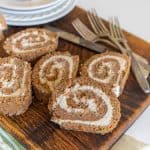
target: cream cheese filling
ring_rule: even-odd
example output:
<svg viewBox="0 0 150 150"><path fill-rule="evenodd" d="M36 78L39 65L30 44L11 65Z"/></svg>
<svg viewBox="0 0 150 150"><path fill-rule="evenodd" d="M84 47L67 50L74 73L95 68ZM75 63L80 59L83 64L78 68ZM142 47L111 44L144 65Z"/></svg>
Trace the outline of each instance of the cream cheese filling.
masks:
<svg viewBox="0 0 150 150"><path fill-rule="evenodd" d="M46 77L44 70L45 70L45 66L46 68L48 64L53 62L54 63L52 67L48 69L51 69L52 74L54 70L57 69L59 70L58 78L54 81L56 82L62 79L63 79L63 70L65 66L64 65L62 62L58 62L57 59L61 59L60 58L66 61L67 63L68 61L69 67L68 69L69 71L68 77L71 78L72 78L73 70L73 61L72 57L63 55L56 55L58 56L53 56L43 62L44 63L40 66L39 77L40 81L42 84L46 84L50 87L51 87L53 82L48 80Z"/></svg>
<svg viewBox="0 0 150 150"><path fill-rule="evenodd" d="M0 82L2 83L2 87L0 89L0 97L13 97L20 96L24 96L26 91L26 85L25 85L27 73L27 66L26 62L23 69L22 67L23 71L23 77L19 77L19 80L22 80L20 81L21 85L20 83L20 88L15 91L14 92L10 94L6 94L2 92L2 89L5 88L13 88L13 86L18 79L17 78L16 69L17 71L17 65L14 59L10 59L10 63L1 64L0 66L0 70L2 70L7 67L8 68L12 70L12 77L10 81L8 81L4 80L3 76L1 79L0 77ZM5 73L4 71L3 73Z"/></svg>
<svg viewBox="0 0 150 150"><path fill-rule="evenodd" d="M105 56L94 59L89 65L88 68L88 76L92 79L100 83L104 83L109 84L109 83L115 74L112 69L112 62L102 62L102 66L105 66L109 68L108 75L105 79L102 79L94 76L94 74L92 70L93 66L98 62L102 61L106 59L112 59L117 60L118 64L119 62L120 68L120 70L119 68L117 79L113 86L115 87L112 89L115 94L115 95L119 96L120 94L120 85L119 85L122 75L122 73L126 68L127 63L125 59L117 56L115 56L111 55L113 56L108 55L110 56Z"/></svg>
<svg viewBox="0 0 150 150"><path fill-rule="evenodd" d="M18 36L15 38L11 40L12 46L12 51L19 53L25 53L29 51L35 51L38 49L34 48L36 49L32 49L33 46L43 45L49 41L50 37L44 32L42 32L42 34L37 31L33 31L29 32L26 32L22 33ZM17 47L16 45L18 41L19 42L20 42L22 49ZM28 37L30 36L34 36L33 35L37 37L32 38L34 37ZM41 36L43 40L41 42L40 40ZM30 49L27 48L29 47ZM23 50L24 49L26 50Z"/></svg>
<svg viewBox="0 0 150 150"><path fill-rule="evenodd" d="M63 123L72 123L85 125L102 126L106 126L110 124L112 120L113 116L113 108L111 104L110 97L100 89L96 88L92 86L86 85L80 85L78 82L75 86L70 88L71 89L66 89L63 95L61 95L56 99L56 103L53 104L53 109L54 109L58 106L62 109L66 111L68 113L76 113L80 112L83 113L84 111L84 109L79 108L73 108L69 106L68 107L67 100L68 98L67 93L70 92L74 94L76 94L76 92L81 90L82 91L91 91L96 95L101 98L101 99L105 104L107 107L107 111L104 116L100 119L95 121L91 121L75 120L65 119L67 120L61 119L52 119L52 121L61 125ZM88 105L88 109L92 112L92 111L96 111L97 113L97 105L92 97L92 99L77 99L76 95L73 96L72 100L77 103L81 101L83 101L81 102L86 104L84 105Z"/></svg>

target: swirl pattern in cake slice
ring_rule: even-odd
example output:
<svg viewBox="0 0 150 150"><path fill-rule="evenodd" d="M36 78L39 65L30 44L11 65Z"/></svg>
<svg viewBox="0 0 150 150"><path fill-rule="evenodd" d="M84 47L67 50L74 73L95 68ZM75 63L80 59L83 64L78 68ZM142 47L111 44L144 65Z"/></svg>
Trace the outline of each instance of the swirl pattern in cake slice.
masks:
<svg viewBox="0 0 150 150"><path fill-rule="evenodd" d="M39 28L29 28L12 35L5 40L4 44L4 48L7 54L13 56L15 56L22 59L27 61L31 61L35 60L41 56L45 54L53 51L57 48L58 42L58 38L57 34L48 30Z"/></svg>
<svg viewBox="0 0 150 150"><path fill-rule="evenodd" d="M84 76L85 76L101 84L102 84L106 85L110 87L117 97L121 94L125 85L130 69L131 61L129 57L127 55L114 52L106 52L104 53L95 55L85 62L82 67L81 71L81 75Z"/></svg>
<svg viewBox="0 0 150 150"><path fill-rule="evenodd" d="M48 103L49 97L50 99L51 94L55 89L55 87L61 83L61 82L75 77L78 70L79 58L78 56L70 56L72 55L68 52L54 52L54 53L44 56L38 61L33 70L32 78L35 94L37 98L45 103Z"/></svg>
<svg viewBox="0 0 150 150"><path fill-rule="evenodd" d="M70 130L74 130L87 132L105 134L111 132L117 125L120 119L121 114L120 113L120 105L119 101L116 97L110 90L103 86L102 86L96 82L84 77L85 78L78 78L71 82L65 82L58 86L56 90L53 94L53 98L52 102L50 99L48 107L51 115L51 121L52 121L58 124L63 128Z"/></svg>
<svg viewBox="0 0 150 150"><path fill-rule="evenodd" d="M5 57L7 58L0 58L0 112L1 114L14 115L18 115L24 113L28 108L31 103L32 99L31 88L31 68L29 63L25 62L24 61L17 58L9 57Z"/></svg>

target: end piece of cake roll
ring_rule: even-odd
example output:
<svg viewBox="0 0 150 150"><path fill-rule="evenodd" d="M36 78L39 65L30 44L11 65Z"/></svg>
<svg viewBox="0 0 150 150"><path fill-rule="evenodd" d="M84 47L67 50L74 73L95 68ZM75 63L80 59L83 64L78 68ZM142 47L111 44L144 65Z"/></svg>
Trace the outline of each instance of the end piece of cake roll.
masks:
<svg viewBox="0 0 150 150"><path fill-rule="evenodd" d="M32 81L34 89L35 94L38 100L42 101L43 103L47 104L52 93L57 85L58 85L62 82L68 79L75 78L76 74L77 74L79 62L79 56L73 56L68 52L54 52L54 53L44 56L35 64L32 75Z"/></svg>
<svg viewBox="0 0 150 150"><path fill-rule="evenodd" d="M3 31L7 29L7 24L5 19L3 15L1 13L0 16L0 40L1 42L4 38L4 36Z"/></svg>
<svg viewBox="0 0 150 150"><path fill-rule="evenodd" d="M51 116L51 121L56 123L60 125L60 127L70 130L82 131L87 132L105 134L111 132L117 125L119 121L121 116L120 109L120 103L116 96L108 89L104 86L102 86L96 82L84 77L80 78L76 78L73 82L65 82L59 85L56 90L53 94L53 100L49 101L49 105L48 106Z"/></svg>
<svg viewBox="0 0 150 150"><path fill-rule="evenodd" d="M83 65L80 72L82 76L85 76L101 84L102 84L106 85L110 87L117 97L120 96L124 88L126 82L128 78L129 72L130 72L131 60L127 55L118 53L116 52L104 52L106 53L98 54L97 54L87 60Z"/></svg>
<svg viewBox="0 0 150 150"><path fill-rule="evenodd" d="M6 39L3 46L5 50L8 55L15 56L24 60L29 61L34 61L41 56L51 52L55 50L57 48L58 42L58 35L55 33L45 29L39 28L29 28L12 35Z"/></svg>
<svg viewBox="0 0 150 150"><path fill-rule="evenodd" d="M14 115L18 115L24 113L28 108L32 101L31 86L31 67L29 63L24 61L17 58L10 57L6 57L4 58L0 58L0 113L3 114L11 116Z"/></svg>

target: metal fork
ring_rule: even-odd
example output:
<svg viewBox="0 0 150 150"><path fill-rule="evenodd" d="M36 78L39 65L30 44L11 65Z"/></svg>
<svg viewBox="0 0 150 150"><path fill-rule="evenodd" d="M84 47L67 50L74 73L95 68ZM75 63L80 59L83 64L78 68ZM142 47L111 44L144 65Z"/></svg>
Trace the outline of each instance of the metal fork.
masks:
<svg viewBox="0 0 150 150"><path fill-rule="evenodd" d="M103 39L98 36L94 33L84 24L82 22L79 18L75 18L77 19L73 20L72 24L78 33L85 39L92 42L100 42L105 43L113 47L117 48L116 45L106 39Z"/></svg>
<svg viewBox="0 0 150 150"><path fill-rule="evenodd" d="M73 25L75 28L83 38L84 38L91 41L97 41L95 40L97 37L90 29L86 28L86 27L78 18L77 20L79 21L73 21Z"/></svg>
<svg viewBox="0 0 150 150"><path fill-rule="evenodd" d="M98 36L103 37L108 37L109 35L109 31L103 22L104 21L100 18L98 16L95 9L90 9L92 10L87 12L87 16L94 31Z"/></svg>
<svg viewBox="0 0 150 150"><path fill-rule="evenodd" d="M98 36L92 31L78 18L76 19L72 22L72 23L77 32L85 39L90 41L93 42L101 42L116 48L118 49L118 47L113 43L107 39L104 39ZM142 67L142 70L144 74L144 77L147 78L150 72L150 66L148 64L147 60L139 55L138 55L134 53L134 54L136 58L139 62L141 67Z"/></svg>
<svg viewBox="0 0 150 150"><path fill-rule="evenodd" d="M93 8L94 9L90 9L92 10L87 12L87 16L92 27L97 36L101 37L102 39L104 36L108 38L108 42L109 40L112 44L111 43L112 47L114 44L115 49L116 47L116 46L111 40L110 36L110 32L107 27L103 22L104 22L98 15L95 9ZM146 59L135 53L132 54L138 59L136 60L140 60L141 63L144 68L150 72L150 68ZM123 45L126 46L124 47L128 49L128 46L127 45Z"/></svg>
<svg viewBox="0 0 150 150"><path fill-rule="evenodd" d="M131 64L132 70L133 71L136 78L140 86L143 90L146 93L150 93L150 86L147 80L145 79L140 67L137 61L133 55L132 50L129 46L121 28L117 17L113 18L111 18L109 24L110 31L111 33L111 37L110 37L112 41L116 44L123 53L127 53L131 58L132 62Z"/></svg>

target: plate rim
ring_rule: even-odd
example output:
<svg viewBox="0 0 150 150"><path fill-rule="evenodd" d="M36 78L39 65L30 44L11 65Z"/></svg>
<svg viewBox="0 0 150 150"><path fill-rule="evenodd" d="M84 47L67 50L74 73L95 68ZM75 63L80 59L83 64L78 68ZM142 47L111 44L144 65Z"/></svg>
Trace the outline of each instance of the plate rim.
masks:
<svg viewBox="0 0 150 150"><path fill-rule="evenodd" d="M35 15L30 16L28 15L25 16L21 15L13 15L9 14L11 15L9 16L6 15L6 21L9 20L18 22L16 21L21 20L24 22L27 21L35 21L40 19L40 18L44 19L52 16L58 13L67 8L68 8L69 4L70 6L70 1L72 0L64 0L64 1L61 5L56 8L55 8L52 10L47 11L42 13L39 13ZM14 18L16 19L13 19Z"/></svg>
<svg viewBox="0 0 150 150"><path fill-rule="evenodd" d="M49 18L45 19L40 19L36 21L31 22L27 24L28 21L22 22L8 21L8 24L11 26L35 26L44 24L52 22L57 20L63 17L73 10L76 5L77 0L70 0L70 5L67 10L64 10L60 13L55 16L52 17L48 19Z"/></svg>
<svg viewBox="0 0 150 150"><path fill-rule="evenodd" d="M51 8L52 9L53 9L62 4L62 2L63 4L65 0L63 0L59 1L56 5L52 6L49 6L44 8L32 10L27 11L17 10L13 10L7 9L0 7L0 12L4 13L5 14L18 14L23 15L34 14L47 11Z"/></svg>

